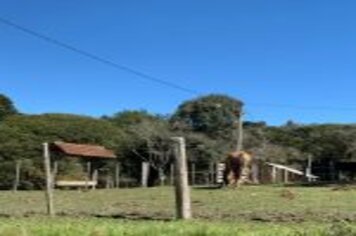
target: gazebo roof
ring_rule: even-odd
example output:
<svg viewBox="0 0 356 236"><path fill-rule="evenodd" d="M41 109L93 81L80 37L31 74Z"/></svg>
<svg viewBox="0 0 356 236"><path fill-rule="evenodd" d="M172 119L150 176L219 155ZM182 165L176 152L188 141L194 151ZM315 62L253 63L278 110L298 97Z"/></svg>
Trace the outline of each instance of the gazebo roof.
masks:
<svg viewBox="0 0 356 236"><path fill-rule="evenodd" d="M105 148L105 147L97 145L81 144L66 143L66 142L57 141L52 144L56 150L67 155L74 156L92 158L117 158L117 157L113 151Z"/></svg>

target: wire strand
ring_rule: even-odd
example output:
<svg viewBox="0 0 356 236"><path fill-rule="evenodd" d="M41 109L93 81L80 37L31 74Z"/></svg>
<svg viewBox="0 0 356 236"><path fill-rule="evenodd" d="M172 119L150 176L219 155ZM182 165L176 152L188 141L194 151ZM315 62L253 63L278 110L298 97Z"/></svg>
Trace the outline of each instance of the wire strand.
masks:
<svg viewBox="0 0 356 236"><path fill-rule="evenodd" d="M169 81L164 80L132 68L115 62L87 51L80 49L76 47L33 30L13 22L2 17L0 17L0 23L11 27L26 34L37 38L57 46L73 52L106 65L131 74L146 80L187 93L195 95L200 95L201 93L193 89L185 87ZM287 104L258 103L254 103L246 102L247 106L261 107L272 108L287 109L302 110L326 110L349 111L356 111L356 107L343 107L321 106L307 106Z"/></svg>
<svg viewBox="0 0 356 236"><path fill-rule="evenodd" d="M117 63L110 60L104 58L93 53L80 49L76 47L53 38L43 34L37 32L33 30L15 23L4 18L0 16L0 22L6 25L30 35L49 43L60 47L76 53L96 61L101 63L132 74L147 80L184 92L196 95L200 94L194 90L156 77L126 66Z"/></svg>

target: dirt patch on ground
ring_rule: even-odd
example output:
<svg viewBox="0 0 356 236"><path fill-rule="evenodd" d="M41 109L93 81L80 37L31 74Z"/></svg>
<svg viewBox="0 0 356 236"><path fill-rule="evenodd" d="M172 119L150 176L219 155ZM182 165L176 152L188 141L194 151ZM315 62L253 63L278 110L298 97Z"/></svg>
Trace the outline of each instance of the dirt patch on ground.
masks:
<svg viewBox="0 0 356 236"><path fill-rule="evenodd" d="M356 223L356 213L348 213L350 214L342 213L337 214L308 212L304 213L286 212L270 212L258 213L254 212L236 213L209 214L200 212L194 212L192 216L196 219L206 220L231 221L255 222L278 223L292 223L313 222L328 223L343 222ZM174 214L163 212L155 212L148 214L144 214L141 212L136 212L123 212L111 214L99 214L77 213L58 212L56 215L60 217L92 218L90 217L99 218L108 218L117 219L157 221L170 221L175 219ZM24 217L47 216L44 214L29 212L22 215L13 215L1 214L0 218Z"/></svg>
<svg viewBox="0 0 356 236"><path fill-rule="evenodd" d="M333 191L350 191L354 190L354 191L356 190L356 186L348 185L338 185L340 186L335 186L332 188L330 189Z"/></svg>
<svg viewBox="0 0 356 236"><path fill-rule="evenodd" d="M218 220L229 221L233 220L250 221L267 222L280 223L284 223L288 222L292 223L311 222L309 221L316 222L328 223L341 222L349 222L356 223L356 213L345 214L333 214L310 212L310 213L280 212L269 212L259 213L253 212L239 213L235 213L230 213L216 214L214 215L198 213L194 214L195 218L210 220Z"/></svg>

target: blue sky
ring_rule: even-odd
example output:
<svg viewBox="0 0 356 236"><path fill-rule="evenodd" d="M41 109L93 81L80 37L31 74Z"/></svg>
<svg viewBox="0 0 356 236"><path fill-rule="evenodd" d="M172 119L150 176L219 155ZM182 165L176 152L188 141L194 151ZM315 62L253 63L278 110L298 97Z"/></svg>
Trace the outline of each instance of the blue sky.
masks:
<svg viewBox="0 0 356 236"><path fill-rule="evenodd" d="M217 1L213 0L145 1L141 0L119 1L115 0L95 1L76 0L72 1L34 0L29 1L1 0L0 16L26 27L118 63L197 91L201 94L222 93L239 98L246 103L246 118L250 120L264 120L271 124L281 124L290 119L303 123L349 123L355 121L356 113L355 95L356 79L356 27L355 1L301 0L285 0ZM182 101L195 97L195 95L172 89L107 66L25 34L0 23L0 92L11 96L21 111L28 113L61 112L98 116L112 113L125 109L143 109L158 113L172 113ZM318 109L321 107L332 107L332 109ZM279 105L292 105L287 107Z"/></svg>

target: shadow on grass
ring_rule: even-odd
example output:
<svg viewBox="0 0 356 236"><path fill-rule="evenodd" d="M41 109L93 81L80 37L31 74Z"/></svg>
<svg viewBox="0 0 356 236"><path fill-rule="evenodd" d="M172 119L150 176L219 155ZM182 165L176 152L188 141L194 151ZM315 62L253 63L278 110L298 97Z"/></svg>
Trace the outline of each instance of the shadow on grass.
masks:
<svg viewBox="0 0 356 236"><path fill-rule="evenodd" d="M356 188L356 183L354 182L341 182L329 181L325 181L323 182L305 182L293 183L280 185L276 185L274 186L285 187L341 187Z"/></svg>
<svg viewBox="0 0 356 236"><path fill-rule="evenodd" d="M157 214L147 215L137 213L133 213L111 214L98 214L78 213L74 213L74 214L63 212L57 212L55 216L57 217L70 218L91 218L114 219L120 219L134 221L152 221L169 222L174 220L174 218L166 215ZM27 213L14 215L8 214L0 214L0 219L17 218L34 218L38 217L40 218L44 217L48 217L48 215L43 213L33 212L25 212Z"/></svg>
<svg viewBox="0 0 356 236"><path fill-rule="evenodd" d="M224 188L223 186L219 185L210 185L206 186L193 186L192 188L195 190L219 190Z"/></svg>
<svg viewBox="0 0 356 236"><path fill-rule="evenodd" d="M174 220L174 218L170 217L155 215L143 215L132 213L128 214L119 214L105 215L97 214L89 215L96 218L111 219L120 219L138 221L158 221L169 222Z"/></svg>

